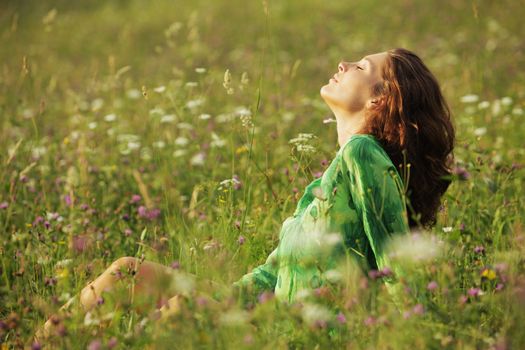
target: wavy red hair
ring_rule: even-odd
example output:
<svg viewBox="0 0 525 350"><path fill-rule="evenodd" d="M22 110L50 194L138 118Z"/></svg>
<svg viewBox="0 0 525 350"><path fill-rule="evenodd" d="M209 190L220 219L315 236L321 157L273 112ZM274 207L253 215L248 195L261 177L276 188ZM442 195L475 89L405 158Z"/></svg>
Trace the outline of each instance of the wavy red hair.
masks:
<svg viewBox="0 0 525 350"><path fill-rule="evenodd" d="M374 135L382 145L401 175L405 185L407 199L409 226L431 227L435 225L437 213L441 203L441 198L451 183L452 166L454 161L455 130L451 120L450 110L443 96L437 80L420 58L415 53L403 48L387 50L388 57L382 73L383 81L373 88L372 95L382 101L375 108L367 111L364 126L360 132Z"/></svg>

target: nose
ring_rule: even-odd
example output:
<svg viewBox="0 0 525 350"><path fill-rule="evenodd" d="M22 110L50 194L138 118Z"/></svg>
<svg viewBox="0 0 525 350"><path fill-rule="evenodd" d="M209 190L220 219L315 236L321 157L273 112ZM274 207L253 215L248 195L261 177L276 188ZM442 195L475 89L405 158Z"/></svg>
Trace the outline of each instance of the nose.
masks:
<svg viewBox="0 0 525 350"><path fill-rule="evenodd" d="M338 64L338 68L340 72L344 72L345 71L347 66L346 62L342 61Z"/></svg>

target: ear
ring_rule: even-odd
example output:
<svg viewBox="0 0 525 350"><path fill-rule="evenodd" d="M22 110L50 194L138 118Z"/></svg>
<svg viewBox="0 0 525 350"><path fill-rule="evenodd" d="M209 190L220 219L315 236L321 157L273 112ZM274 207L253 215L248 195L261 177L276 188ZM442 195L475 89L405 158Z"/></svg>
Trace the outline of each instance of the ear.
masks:
<svg viewBox="0 0 525 350"><path fill-rule="evenodd" d="M371 97L367 102L369 108L376 108L382 105L384 101L384 99L382 96L378 96L376 97Z"/></svg>

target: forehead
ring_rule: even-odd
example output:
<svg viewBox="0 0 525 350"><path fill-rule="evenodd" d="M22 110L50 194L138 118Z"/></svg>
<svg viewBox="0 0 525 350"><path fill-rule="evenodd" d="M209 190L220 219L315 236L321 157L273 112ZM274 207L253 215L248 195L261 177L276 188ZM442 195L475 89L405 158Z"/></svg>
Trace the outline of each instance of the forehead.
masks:
<svg viewBox="0 0 525 350"><path fill-rule="evenodd" d="M386 58L387 54L386 52L379 52L381 53L377 53L364 56L363 59L369 59L375 62L378 62L383 60Z"/></svg>

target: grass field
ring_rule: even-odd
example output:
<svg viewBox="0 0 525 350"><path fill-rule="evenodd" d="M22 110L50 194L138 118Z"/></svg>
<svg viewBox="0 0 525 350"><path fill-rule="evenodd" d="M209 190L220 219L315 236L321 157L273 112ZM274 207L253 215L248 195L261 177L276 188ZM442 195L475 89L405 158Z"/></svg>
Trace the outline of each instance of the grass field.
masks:
<svg viewBox="0 0 525 350"><path fill-rule="evenodd" d="M263 262L277 244L280 225L292 213L305 185L321 174L337 150L336 124L322 122L332 114L318 93L336 71L338 62L401 46L417 52L438 78L452 111L457 134L455 179L448 191L433 234L447 245L437 257L413 263L414 279L425 300L418 304L407 299L401 316L387 302L383 283L351 273L332 294L319 291L305 306L281 304L266 294L252 308L244 308L227 296L217 309L197 298L183 307L181 312L160 325L123 303L118 308L109 293L91 314L72 313L53 328L56 335L46 343L51 348L83 349L212 348L520 349L525 348L525 234L524 230L525 50L524 8L519 1L358 0L178 1L30 1L0 1L0 344L6 349L46 345L32 342L33 331L52 313L120 256L140 256L227 285ZM315 134L313 153L300 152L288 142L302 133Z"/></svg>

